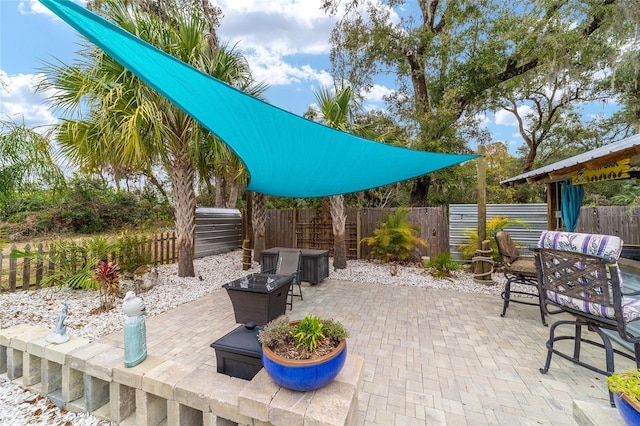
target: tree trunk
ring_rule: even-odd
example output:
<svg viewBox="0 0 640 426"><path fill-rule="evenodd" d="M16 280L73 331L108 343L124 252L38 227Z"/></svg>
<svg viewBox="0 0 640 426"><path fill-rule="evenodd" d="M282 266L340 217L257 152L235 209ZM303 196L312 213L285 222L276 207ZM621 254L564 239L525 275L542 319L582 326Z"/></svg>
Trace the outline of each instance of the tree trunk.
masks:
<svg viewBox="0 0 640 426"><path fill-rule="evenodd" d="M229 187L228 194L228 199L226 205L227 208L236 208L239 191L240 187L239 183L235 180L231 180L228 184L227 186Z"/></svg>
<svg viewBox="0 0 640 426"><path fill-rule="evenodd" d="M428 205L427 200L431 182L431 176L425 175L416 178L410 194L410 204L415 207L423 207Z"/></svg>
<svg viewBox="0 0 640 426"><path fill-rule="evenodd" d="M534 169L534 163L537 151L534 147L530 146L525 159L525 163L523 169L523 173L526 173Z"/></svg>
<svg viewBox="0 0 640 426"><path fill-rule="evenodd" d="M329 196L330 201L333 232L334 238L334 258L333 263L334 269L344 269L347 267L346 254L346 244L345 240L346 228L346 216L344 210L344 195Z"/></svg>
<svg viewBox="0 0 640 426"><path fill-rule="evenodd" d="M222 172L218 168L214 171L215 187L215 207L221 208L225 207L226 191L226 186L224 176Z"/></svg>
<svg viewBox="0 0 640 426"><path fill-rule="evenodd" d="M193 260L194 245L195 213L196 204L194 186L194 172L193 165L187 153L175 155L172 169L175 203L174 207L177 239L178 265L178 277L191 277L195 276Z"/></svg>
<svg viewBox="0 0 640 426"><path fill-rule="evenodd" d="M266 249L265 233L266 215L266 196L260 193L254 192L252 197L253 201L252 221L252 225L254 233L253 244L253 261L260 262L260 253Z"/></svg>
<svg viewBox="0 0 640 426"><path fill-rule="evenodd" d="M253 191L245 191L243 196L245 201L245 206L246 206L243 217L242 236L243 240L249 240L249 247L253 247L253 241L254 237L253 228Z"/></svg>

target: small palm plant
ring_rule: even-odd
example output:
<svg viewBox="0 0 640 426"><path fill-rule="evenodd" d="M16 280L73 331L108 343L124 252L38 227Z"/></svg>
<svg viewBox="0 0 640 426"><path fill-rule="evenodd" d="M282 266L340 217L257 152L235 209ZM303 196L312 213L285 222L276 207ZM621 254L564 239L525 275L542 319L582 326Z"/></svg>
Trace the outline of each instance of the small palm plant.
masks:
<svg viewBox="0 0 640 426"><path fill-rule="evenodd" d="M501 231L510 226L514 226L518 225L523 227L526 229L530 229L529 225L525 222L517 219L513 220L506 217L496 216L488 220L486 224L486 231L488 236L490 236L497 232ZM458 247L466 259L471 259L473 258L478 247L478 229L472 229L470 230L465 230L464 234L469 238L469 242ZM495 261L498 261L498 253L496 244L493 238L491 241L492 255Z"/></svg>
<svg viewBox="0 0 640 426"><path fill-rule="evenodd" d="M451 257L451 253L445 252L447 253L440 253L434 258L432 258L427 261L422 263L423 267L431 273L431 275L437 278L450 277L453 275L452 273L461 269L461 264L453 259Z"/></svg>
<svg viewBox="0 0 640 426"><path fill-rule="evenodd" d="M428 247L428 243L419 236L420 232L420 228L410 223L407 218L410 212L407 208L398 208L394 214L385 213L386 221L382 221L378 223L379 227L374 230L374 235L369 237L363 238L362 241L373 247L370 255L384 263L390 263L392 276L397 272L397 262L404 262L408 260L412 252L419 246Z"/></svg>

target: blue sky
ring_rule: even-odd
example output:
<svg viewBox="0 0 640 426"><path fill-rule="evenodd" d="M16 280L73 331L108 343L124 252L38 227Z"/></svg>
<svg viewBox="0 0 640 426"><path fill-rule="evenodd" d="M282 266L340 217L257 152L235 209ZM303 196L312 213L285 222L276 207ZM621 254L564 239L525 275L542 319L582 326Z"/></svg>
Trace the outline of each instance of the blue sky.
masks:
<svg viewBox="0 0 640 426"><path fill-rule="evenodd" d="M237 46L247 57L256 78L271 85L266 94L268 102L301 116L315 100L314 92L322 86L332 86L329 57L329 35L336 18L327 16L320 10L321 0L214 0L221 8L224 14L218 34L221 41ZM24 122L30 126L46 125L55 121L58 113L49 109L43 100L46 93L34 94L35 78L43 61L52 62L59 60L69 64L73 61L81 39L70 27L52 14L36 0L0 0L0 120L9 118L16 122ZM522 143L513 115L505 111L497 111L484 117L483 123L491 132L494 140L506 141L512 154ZM389 82L379 82L366 97L366 107L383 109L382 96L393 90ZM611 105L592 105L586 113L593 114L610 114ZM73 0L83 4L84 0Z"/></svg>

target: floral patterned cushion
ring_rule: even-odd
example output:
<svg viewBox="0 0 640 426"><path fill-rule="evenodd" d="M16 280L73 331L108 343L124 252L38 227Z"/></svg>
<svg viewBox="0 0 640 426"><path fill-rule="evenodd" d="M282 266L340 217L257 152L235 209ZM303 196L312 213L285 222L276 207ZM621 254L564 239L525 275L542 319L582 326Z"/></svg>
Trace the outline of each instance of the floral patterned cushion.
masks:
<svg viewBox="0 0 640 426"><path fill-rule="evenodd" d="M543 231L538 243L538 247L577 252L602 257L607 256L616 261L619 257L623 246L623 242L619 237L607 235L577 233L556 231Z"/></svg>
<svg viewBox="0 0 640 426"><path fill-rule="evenodd" d="M572 298L565 295L559 294L551 291L547 291L547 297L560 305L600 317L611 319L615 319L613 307L587 302L583 300ZM640 298L626 297L622 297L622 311L624 320L626 323L640 318Z"/></svg>
<svg viewBox="0 0 640 426"><path fill-rule="evenodd" d="M619 237L615 236L554 231L543 231L539 240L538 247L582 253L600 257L606 257L617 262L623 246L623 242ZM595 303L591 303L585 300L574 298L548 290L546 290L547 297L560 305L605 318L614 319L614 306L607 306ZM623 297L622 304L623 316L626 322L640 318L640 299L627 297ZM618 268L618 281L622 289L622 277Z"/></svg>

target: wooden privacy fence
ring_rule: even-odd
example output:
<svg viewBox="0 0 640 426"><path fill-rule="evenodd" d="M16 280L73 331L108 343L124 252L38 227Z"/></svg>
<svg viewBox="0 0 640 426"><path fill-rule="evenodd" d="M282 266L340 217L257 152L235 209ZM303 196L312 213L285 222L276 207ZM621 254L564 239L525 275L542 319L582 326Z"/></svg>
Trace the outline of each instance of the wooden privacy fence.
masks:
<svg viewBox="0 0 640 426"><path fill-rule="evenodd" d="M601 207L582 207L578 224L575 230L575 232L615 235L621 238L625 245L640 245L640 206L605 206Z"/></svg>
<svg viewBox="0 0 640 426"><path fill-rule="evenodd" d="M20 258L10 258L10 253L18 248L13 244L8 253L0 253L0 291L6 291L13 292L20 288L26 290L33 288L38 289L44 277L55 271L55 264L38 259ZM153 264L160 264L173 263L177 261L176 242L176 236L175 231L151 235L137 247L128 247L128 252L135 251L137 256L142 256L147 259ZM22 251L36 251L42 254L46 252L44 244L40 243L34 248L27 244ZM76 258L78 263L74 270L82 268L83 255L69 256ZM118 256L110 254L109 259L118 261Z"/></svg>
<svg viewBox="0 0 640 426"><path fill-rule="evenodd" d="M330 214L322 209L315 210L311 209L297 210L299 209L277 210L268 210L265 228L265 244L267 248L276 247L292 247L327 250L333 255L333 232ZM346 242L348 259L367 259L371 251L370 247L363 243L359 243L363 238L374 235L374 230L379 227L379 222L385 220L385 213L392 214L397 210L393 208L345 208L346 218ZM447 252L449 247L447 218L442 207L420 207L411 209L408 218L409 222L420 227L420 236L430 244L428 248L419 248L419 256L434 256L439 253Z"/></svg>

